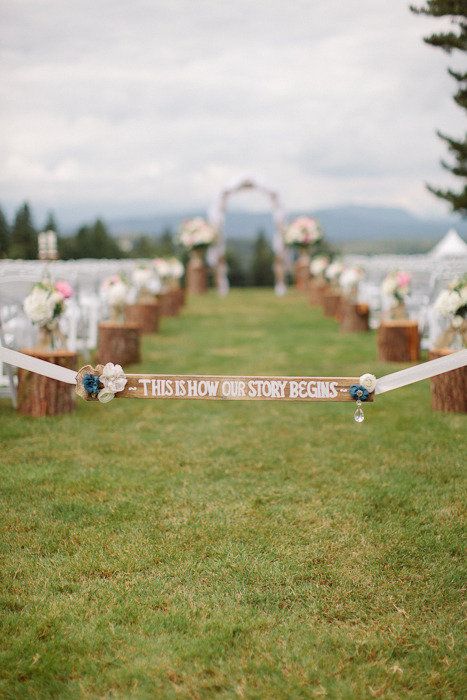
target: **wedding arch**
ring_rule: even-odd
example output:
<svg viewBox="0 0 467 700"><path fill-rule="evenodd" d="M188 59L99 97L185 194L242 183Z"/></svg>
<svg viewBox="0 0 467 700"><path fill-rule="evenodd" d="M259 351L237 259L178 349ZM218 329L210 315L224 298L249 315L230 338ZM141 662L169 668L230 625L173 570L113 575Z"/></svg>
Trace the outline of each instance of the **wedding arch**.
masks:
<svg viewBox="0 0 467 700"><path fill-rule="evenodd" d="M285 259L286 255L283 235L285 222L283 211L278 193L274 190L265 186L253 177L243 176L225 186L219 194L216 200L210 208L208 214L209 222L218 232L218 243L209 250L209 262L216 272L216 284L219 294L224 295L228 292L229 286L225 256L226 248L224 231L225 215L228 202L231 196L241 191L248 190L255 190L263 194L269 199L275 227L273 242L274 261L275 293L280 296L286 293L285 274Z"/></svg>

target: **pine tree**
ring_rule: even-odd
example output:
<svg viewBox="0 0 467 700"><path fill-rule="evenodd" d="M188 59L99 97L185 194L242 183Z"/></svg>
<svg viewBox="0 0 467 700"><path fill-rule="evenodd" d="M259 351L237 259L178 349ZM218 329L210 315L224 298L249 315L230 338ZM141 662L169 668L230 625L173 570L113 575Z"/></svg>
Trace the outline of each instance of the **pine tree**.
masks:
<svg viewBox="0 0 467 700"><path fill-rule="evenodd" d="M412 12L438 17L450 17L455 30L436 33L424 38L425 43L441 48L449 54L454 50L467 51L467 0L426 0L426 5L422 7L411 6ZM464 216L467 214L467 187L465 180L467 173L467 133L462 140L457 140L438 131L437 135L447 144L448 150L454 158L454 164L450 164L443 160L441 162L442 166L456 176L464 179L464 187L460 191L444 190L428 185L428 189L438 197L448 201L453 211L458 212ZM461 73L448 69L449 74L457 82L458 88L454 98L455 102L463 109L467 109L467 73Z"/></svg>
<svg viewBox="0 0 467 700"><path fill-rule="evenodd" d="M253 257L251 271L251 282L253 286L273 286L274 282L274 276L273 267L274 255L271 247L265 235L264 231L259 231L254 246Z"/></svg>
<svg viewBox="0 0 467 700"><path fill-rule="evenodd" d="M110 234L105 224L101 219L97 219L90 232L92 244L91 247L94 253L92 257L101 258L122 258L122 251L117 242Z"/></svg>
<svg viewBox="0 0 467 700"><path fill-rule="evenodd" d="M30 259L37 259L38 255L38 248L37 233L33 225L30 209L28 204L24 203L17 212L12 230L10 241L10 248L9 253L11 258Z"/></svg>
<svg viewBox="0 0 467 700"><path fill-rule="evenodd" d="M57 234L59 230L58 227L56 220L52 211L49 211L47 217L46 221L42 230L44 231L48 231L50 230L56 232Z"/></svg>
<svg viewBox="0 0 467 700"><path fill-rule="evenodd" d="M8 257L10 240L10 229L6 218L2 210L0 208L0 258L4 257Z"/></svg>

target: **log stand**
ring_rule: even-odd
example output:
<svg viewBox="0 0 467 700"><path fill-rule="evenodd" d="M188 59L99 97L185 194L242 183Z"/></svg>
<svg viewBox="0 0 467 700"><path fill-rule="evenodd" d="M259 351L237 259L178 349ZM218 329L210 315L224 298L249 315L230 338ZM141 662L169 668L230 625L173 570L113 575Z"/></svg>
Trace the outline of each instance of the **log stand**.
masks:
<svg viewBox="0 0 467 700"><path fill-rule="evenodd" d="M157 333L159 329L160 313L160 306L158 301L155 300L150 302L144 302L128 305L125 310L125 322L131 324L136 325L143 334Z"/></svg>
<svg viewBox="0 0 467 700"><path fill-rule="evenodd" d="M450 412L467 413L467 365L458 369L453 370L434 377L430 379L431 389L431 398L432 408L439 411ZM450 354L455 351L448 348L443 348L429 351L429 359L436 359Z"/></svg>
<svg viewBox="0 0 467 700"><path fill-rule="evenodd" d="M378 355L379 359L383 361L398 362L407 362L418 361L420 357L420 338L418 324L416 321L406 320L386 320L381 322L377 335Z"/></svg>
<svg viewBox="0 0 467 700"><path fill-rule="evenodd" d="M24 369L18 369L18 402L17 409L20 414L36 417L66 414L72 412L75 406L74 400L75 392L73 385L58 381ZM48 350L22 349L21 352L35 358L47 361L70 369L77 370L77 353L65 350Z"/></svg>
<svg viewBox="0 0 467 700"><path fill-rule="evenodd" d="M131 364L139 363L141 361L140 330L137 324L133 324L127 323L123 324L107 321L99 324L99 333L97 354L99 363L104 365L108 362L119 364L124 368Z"/></svg>
<svg viewBox="0 0 467 700"><path fill-rule="evenodd" d="M360 304L348 301L343 299L341 306L341 317L340 328L342 332L365 332L369 330L369 306L366 304Z"/></svg>
<svg viewBox="0 0 467 700"><path fill-rule="evenodd" d="M323 298L323 309L325 317L332 317L336 319L336 320L340 320L341 316L341 309L342 297L340 292L330 290L325 292Z"/></svg>

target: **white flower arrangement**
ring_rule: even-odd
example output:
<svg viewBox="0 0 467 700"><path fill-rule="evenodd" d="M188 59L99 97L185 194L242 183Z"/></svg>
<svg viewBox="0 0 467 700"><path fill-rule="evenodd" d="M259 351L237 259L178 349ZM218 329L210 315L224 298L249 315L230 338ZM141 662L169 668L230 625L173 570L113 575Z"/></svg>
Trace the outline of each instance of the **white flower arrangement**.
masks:
<svg viewBox="0 0 467 700"><path fill-rule="evenodd" d="M122 276L118 274L114 274L104 279L100 288L100 294L102 299L111 307L118 306L122 306L126 305L129 291L129 286Z"/></svg>
<svg viewBox="0 0 467 700"><path fill-rule="evenodd" d="M365 276L364 272L362 268L354 267L344 268L344 269L340 275L339 280L339 284L343 291L347 295L355 295L358 291L358 286Z"/></svg>
<svg viewBox="0 0 467 700"><path fill-rule="evenodd" d="M111 319L115 321L119 321L123 320L123 316L124 310L129 301L130 287L125 278L119 274L114 274L104 279L100 288L100 294L101 298L111 311Z"/></svg>
<svg viewBox="0 0 467 700"><path fill-rule="evenodd" d="M317 242L324 236L317 220L313 218L305 216L302 216L295 219L286 229L284 236L284 240L285 244L291 246L306 247Z"/></svg>
<svg viewBox="0 0 467 700"><path fill-rule="evenodd" d="M132 281L139 294L144 293L152 295L158 294L161 290L161 282L159 276L158 276L154 267L149 267L144 265L140 265L134 269L132 273Z"/></svg>
<svg viewBox="0 0 467 700"><path fill-rule="evenodd" d="M327 279L332 282L337 283L341 274L343 273L344 267L343 262L339 260L334 260L326 269L324 274Z"/></svg>
<svg viewBox="0 0 467 700"><path fill-rule="evenodd" d="M456 316L463 318L467 315L467 275L462 278L453 280L447 288L441 291L435 302L434 307L439 314L447 318L452 318Z"/></svg>
<svg viewBox="0 0 467 700"><path fill-rule="evenodd" d="M312 258L310 265L310 271L313 277L318 277L323 276L326 270L329 265L330 261L328 257L323 255L319 255Z"/></svg>
<svg viewBox="0 0 467 700"><path fill-rule="evenodd" d="M184 221L180 229L179 239L182 245L189 250L206 248L211 245L216 241L217 235L215 228L210 225L206 220L201 217L197 217L192 219Z"/></svg>
<svg viewBox="0 0 467 700"><path fill-rule="evenodd" d="M391 298L394 304L402 304L410 293L411 274L403 271L394 271L389 273L383 281L381 288L383 296Z"/></svg>
<svg viewBox="0 0 467 700"><path fill-rule="evenodd" d="M153 260L153 265L159 277L165 281L174 280L178 280L182 278L184 273L184 267L180 260L174 257L170 258L157 258Z"/></svg>
<svg viewBox="0 0 467 700"><path fill-rule="evenodd" d="M446 289L442 290L435 301L434 308L440 315L449 320L448 326L435 341L435 347L447 347L454 346L458 338L461 347L467 345L467 274L462 277L452 281Z"/></svg>
<svg viewBox="0 0 467 700"><path fill-rule="evenodd" d="M25 314L32 323L50 330L56 327L58 320L65 308L65 299L72 295L70 293L66 295L62 292L51 281L46 279L35 284L28 296L24 300L23 307ZM62 283L64 287L66 283ZM67 285L68 289L72 289Z"/></svg>

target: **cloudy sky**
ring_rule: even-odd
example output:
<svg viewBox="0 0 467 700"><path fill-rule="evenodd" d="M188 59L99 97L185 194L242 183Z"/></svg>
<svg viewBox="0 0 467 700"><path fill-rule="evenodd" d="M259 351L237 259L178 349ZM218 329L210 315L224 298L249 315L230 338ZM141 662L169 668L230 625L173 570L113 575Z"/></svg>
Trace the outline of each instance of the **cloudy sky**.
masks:
<svg viewBox="0 0 467 700"><path fill-rule="evenodd" d="M52 207L63 221L78 221L99 214L109 217L157 213L208 206L223 184L243 173L254 174L281 193L287 209L310 209L347 203L403 206L421 215L445 214L447 208L424 190L424 180L442 185L451 182L438 163L446 151L435 135L436 127L456 136L464 130L462 111L452 102L453 81L446 73L447 65L458 66L460 59L423 44L422 36L440 26L439 20L411 15L404 0L80 0L0 0L2 43L0 59L0 203L10 211L27 197L38 214ZM261 199L239 199L233 205L263 208Z"/></svg>

